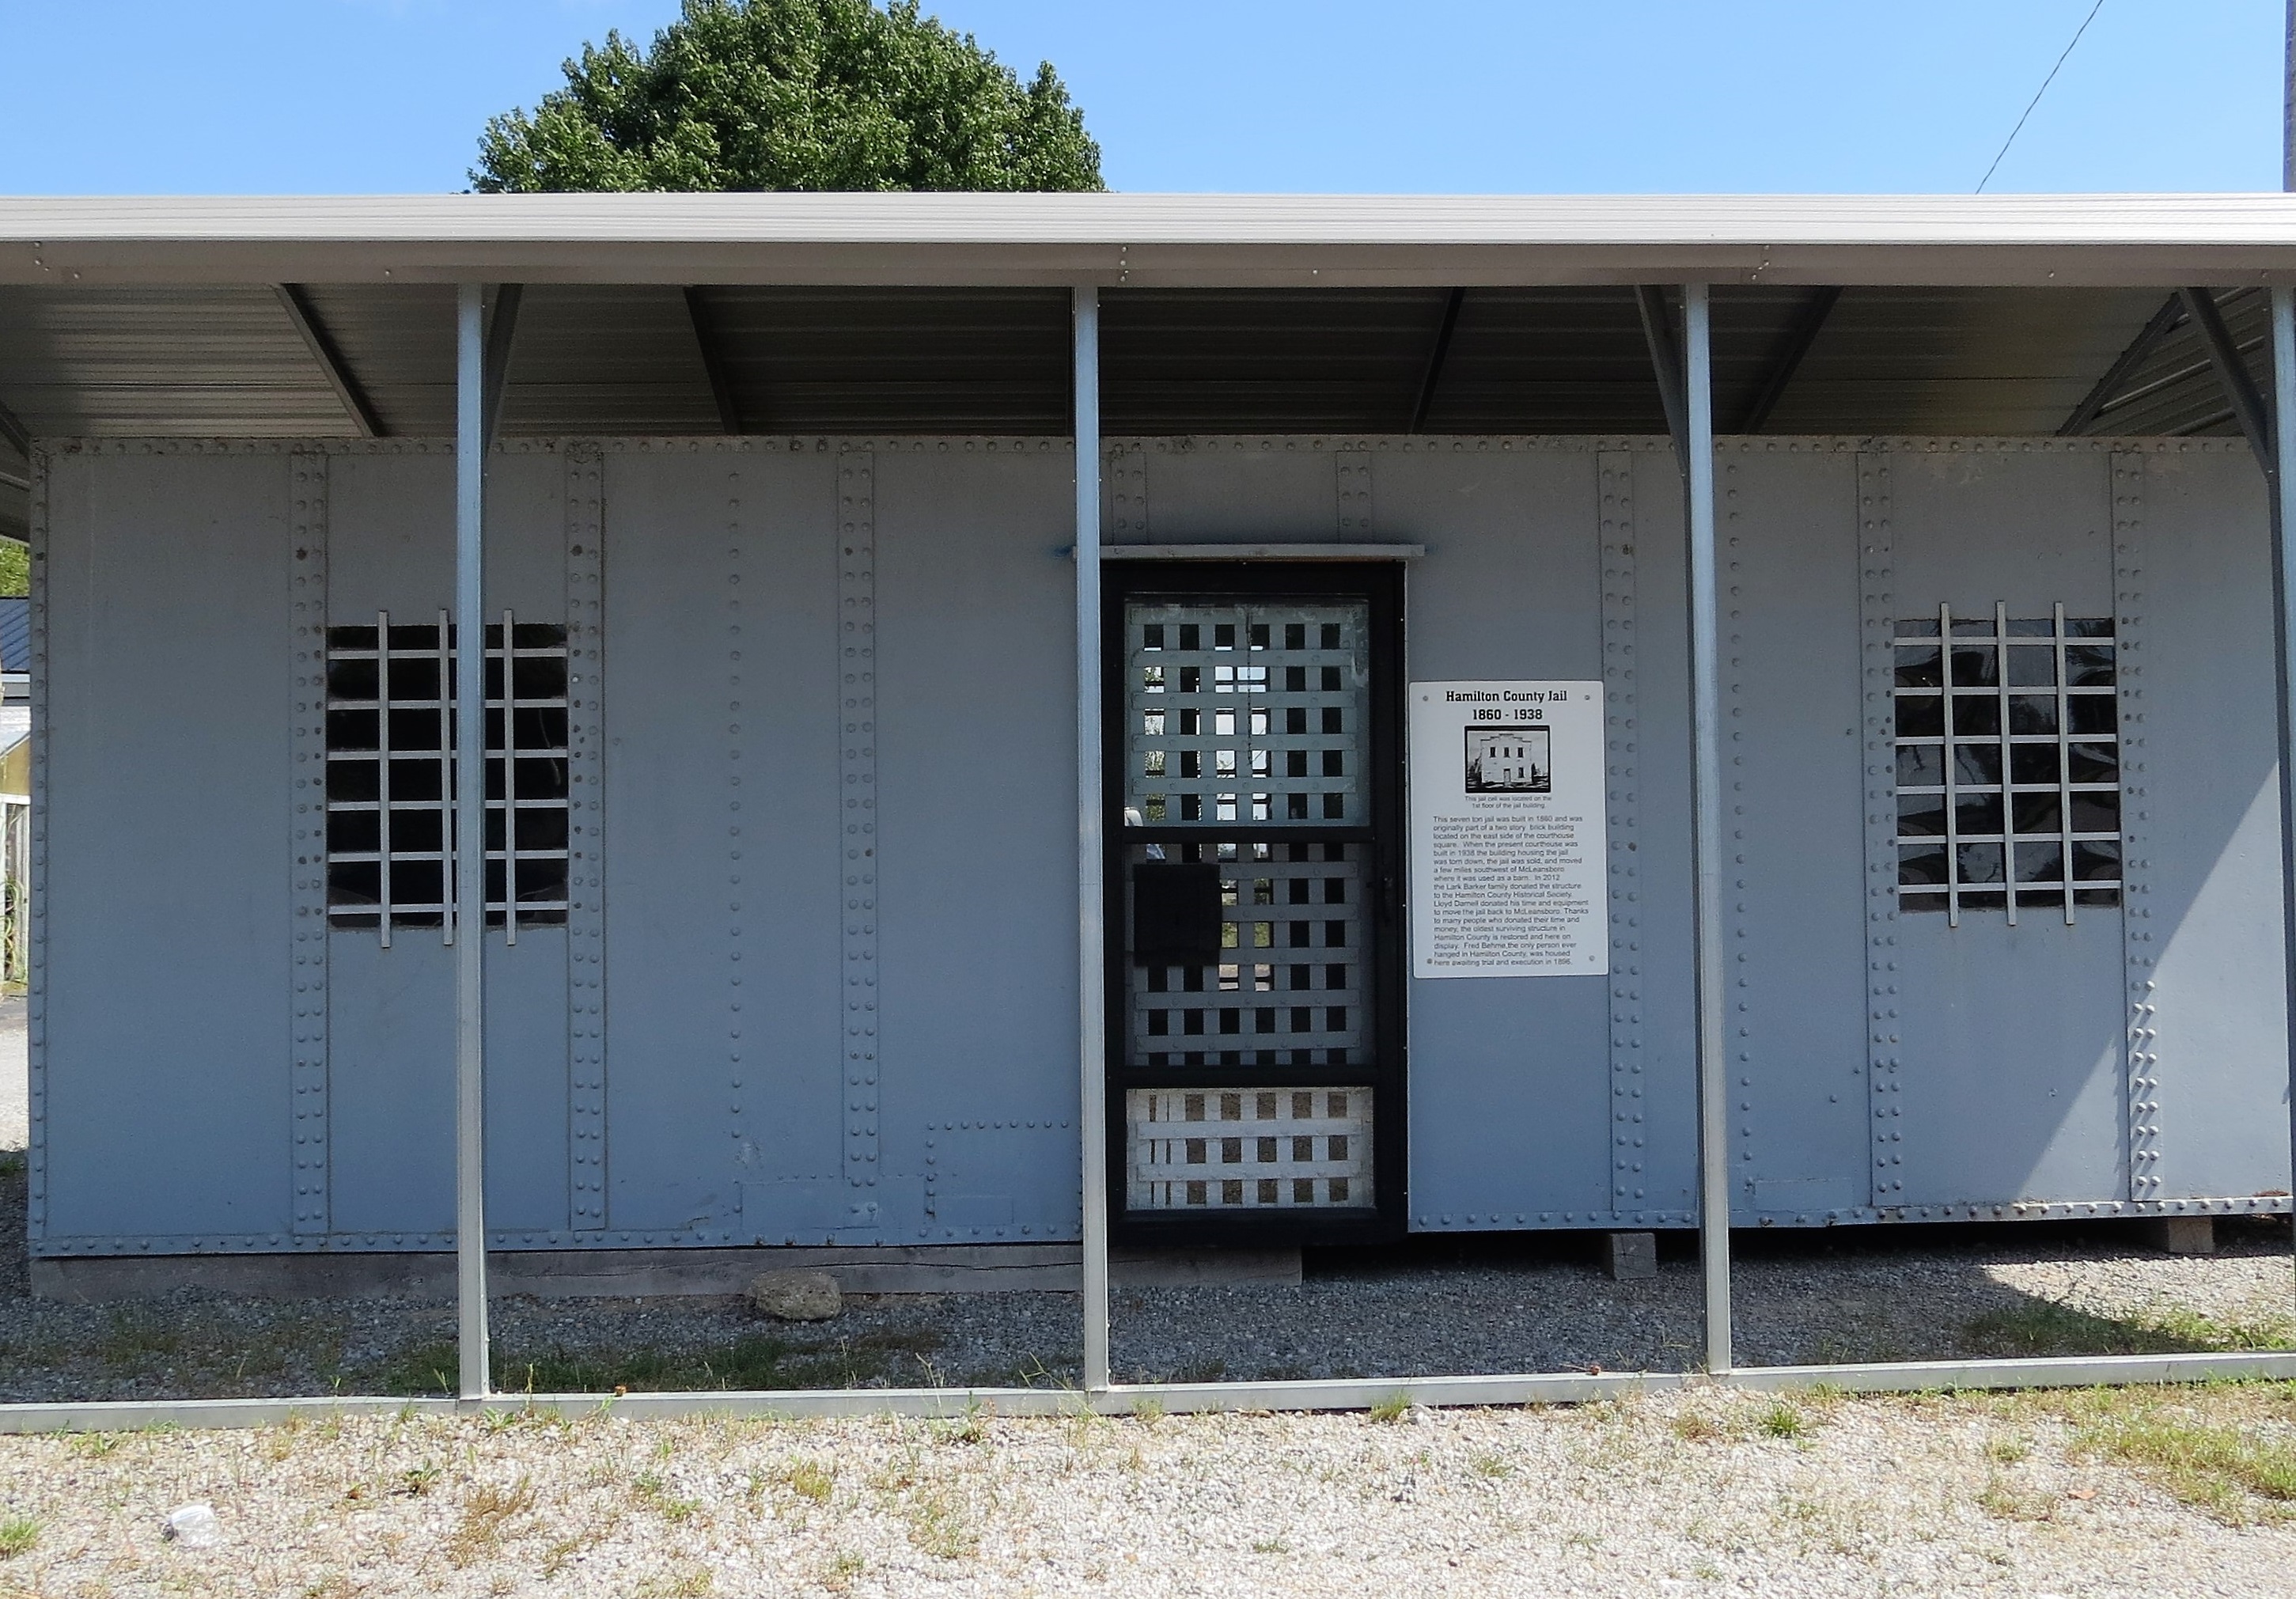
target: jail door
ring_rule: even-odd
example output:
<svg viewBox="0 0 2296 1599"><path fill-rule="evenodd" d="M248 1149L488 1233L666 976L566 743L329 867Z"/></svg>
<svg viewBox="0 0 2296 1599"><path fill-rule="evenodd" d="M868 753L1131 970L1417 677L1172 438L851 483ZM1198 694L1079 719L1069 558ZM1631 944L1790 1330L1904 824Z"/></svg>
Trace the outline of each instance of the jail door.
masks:
<svg viewBox="0 0 2296 1599"><path fill-rule="evenodd" d="M1247 569L1142 570L1111 586L1109 646L1111 1213L1133 1238L1273 1242L1359 1236L1399 1228L1402 1213L1402 1029L1397 838L1399 789L1394 708L1401 608L1392 575L1377 568L1330 570L1318 581Z"/></svg>

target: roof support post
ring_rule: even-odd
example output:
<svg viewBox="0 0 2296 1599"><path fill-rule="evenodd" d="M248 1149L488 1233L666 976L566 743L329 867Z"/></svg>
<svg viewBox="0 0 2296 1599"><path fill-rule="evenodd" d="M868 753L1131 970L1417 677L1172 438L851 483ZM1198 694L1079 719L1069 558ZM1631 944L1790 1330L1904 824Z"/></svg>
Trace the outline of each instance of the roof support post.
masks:
<svg viewBox="0 0 2296 1599"><path fill-rule="evenodd" d="M1829 286L1817 289L1801 308L1777 352L1756 397L1737 430L1750 435L1760 431L1793 379L1841 296L1841 287Z"/></svg>
<svg viewBox="0 0 2296 1599"><path fill-rule="evenodd" d="M699 286L687 286L682 291L690 324L710 390L723 434L739 437L744 432L738 400L724 363L710 310Z"/></svg>
<svg viewBox="0 0 2296 1599"><path fill-rule="evenodd" d="M453 778L455 924L462 935L455 940L457 1300L460 1394L464 1402L481 1402L490 1390L485 1212L483 976L487 920L484 542L485 471L490 395L499 397L499 383L489 385L482 285L466 283L457 289L456 413Z"/></svg>
<svg viewBox="0 0 2296 1599"><path fill-rule="evenodd" d="M491 313L486 317L485 329L481 448L491 448L496 438L504 390L522 296L522 284L498 284Z"/></svg>
<svg viewBox="0 0 2296 1599"><path fill-rule="evenodd" d="M2186 316L2183 291L2171 293L2056 431L2060 438L2082 434L2163 340Z"/></svg>
<svg viewBox="0 0 2296 1599"><path fill-rule="evenodd" d="M2270 422L2262 398L2217 305L2213 291L2204 288L2179 289L2178 297L2200 332L2210 361L2251 448L2268 480L2278 476Z"/></svg>
<svg viewBox="0 0 2296 1599"><path fill-rule="evenodd" d="M2296 290L2284 285L2271 289L2275 444L2277 469L2268 485L2272 498L2271 529L2276 657L2276 725L2281 833L2280 888L2283 907L2284 980L2290 1045L2292 1158L2296 1158L2296 548L2292 548L2291 531L2296 529Z"/></svg>
<svg viewBox="0 0 2296 1599"><path fill-rule="evenodd" d="M1669 434L1675 445L1678 461L1687 471L1683 362L1675 335L1672 313L1661 286L1642 285L1636 289L1637 304Z"/></svg>
<svg viewBox="0 0 2296 1599"><path fill-rule="evenodd" d="M1454 288L1447 291L1445 307L1424 372L1407 431L1415 434L1422 431L1439 381L1465 294L1464 288Z"/></svg>
<svg viewBox="0 0 2296 1599"><path fill-rule="evenodd" d="M1078 787L1078 969L1081 1160L1083 1381L1087 1393L1107 1390L1111 1381L1108 1246L1108 1136L1105 1000L1106 982L1101 642L1102 583L1102 488L1097 290L1081 286L1073 292L1073 365L1076 506L1075 577L1076 754Z"/></svg>
<svg viewBox="0 0 2296 1599"><path fill-rule="evenodd" d="M1692 730L1693 911L1701 1259L1706 1368L1713 1374L1726 1373L1733 1365L1724 933L1722 917L1723 802L1719 734L1718 578L1709 288L1694 282L1685 286L1685 381L1680 392L1684 431L1678 434L1686 485Z"/></svg>
<svg viewBox="0 0 2296 1599"><path fill-rule="evenodd" d="M303 284L283 283L274 285L275 293L360 435L369 439L384 437L386 432L369 398L319 316Z"/></svg>

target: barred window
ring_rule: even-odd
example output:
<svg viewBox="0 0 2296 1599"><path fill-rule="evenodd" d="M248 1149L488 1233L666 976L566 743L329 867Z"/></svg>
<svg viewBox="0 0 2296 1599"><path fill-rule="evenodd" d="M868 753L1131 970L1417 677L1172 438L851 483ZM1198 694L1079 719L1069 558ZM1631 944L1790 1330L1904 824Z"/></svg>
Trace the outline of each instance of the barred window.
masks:
<svg viewBox="0 0 2296 1599"><path fill-rule="evenodd" d="M2011 619L1998 603L1990 618L1970 621L1940 606L1937 617L1900 620L1894 639L1899 905L1907 912L1943 912L1956 927L1964 910L2002 910L2012 925L2024 911L2059 912L2069 925L2080 907L2120 905L2122 864L2115 648L2111 618L2067 618L2061 603L2047 619Z"/></svg>
<svg viewBox="0 0 2296 1599"><path fill-rule="evenodd" d="M453 938L453 860L454 628L442 611L436 624L400 625L380 612L373 626L331 627L328 631L327 773L329 916L336 925L376 927L387 947L394 927L438 927ZM563 923L568 899L567 630L558 624L519 622L506 611L500 624L486 628L487 764L487 922L514 940L519 927Z"/></svg>

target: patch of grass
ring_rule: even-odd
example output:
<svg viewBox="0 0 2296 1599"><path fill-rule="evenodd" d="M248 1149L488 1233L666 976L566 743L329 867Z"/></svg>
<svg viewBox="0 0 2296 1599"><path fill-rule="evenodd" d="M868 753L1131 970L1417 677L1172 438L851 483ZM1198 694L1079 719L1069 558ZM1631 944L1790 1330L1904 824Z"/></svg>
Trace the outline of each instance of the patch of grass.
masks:
<svg viewBox="0 0 2296 1599"><path fill-rule="evenodd" d="M845 1552L836 1555L821 1575L821 1585L833 1593L849 1591L857 1578L865 1570L867 1562L864 1557L852 1552Z"/></svg>
<svg viewBox="0 0 2296 1599"><path fill-rule="evenodd" d="M2215 1424L2183 1414L2159 1402L2128 1402L2092 1405L2092 1414L2075 1434L2070 1449L2136 1467L2181 1501L2228 1525L2296 1518L2296 1446L2236 1427Z"/></svg>
<svg viewBox="0 0 2296 1599"><path fill-rule="evenodd" d="M705 1599L714 1590L714 1574L707 1569L695 1569L677 1575L649 1578L642 1580L633 1591L636 1599Z"/></svg>
<svg viewBox="0 0 2296 1599"><path fill-rule="evenodd" d="M11 1558L25 1554L35 1546L41 1533L41 1524L37 1519L17 1514L12 1514L0 1518L0 1559Z"/></svg>
<svg viewBox="0 0 2296 1599"><path fill-rule="evenodd" d="M1290 1546L1281 1537L1254 1541L1250 1546L1252 1553L1261 1554L1283 1554L1290 1552Z"/></svg>
<svg viewBox="0 0 2296 1599"><path fill-rule="evenodd" d="M1677 1438L1688 1442L1708 1442L1718 1440L1727 1436L1727 1431L1717 1418L1704 1411L1682 1411L1669 1418L1669 1427Z"/></svg>
<svg viewBox="0 0 2296 1599"><path fill-rule="evenodd" d="M1367 1412L1367 1418L1374 1423L1391 1424L1400 1422L1408 1414L1413 1402L1409 1393L1398 1392L1374 1403Z"/></svg>
<svg viewBox="0 0 2296 1599"><path fill-rule="evenodd" d="M1964 1349L1974 1355L2013 1357L2052 1355L2198 1353L2296 1349L2296 1324L2278 1316L2251 1321L2221 1321L2187 1309L2173 1308L2138 1316L2106 1316L2050 1300L2033 1300L1987 1313L1964 1323L1960 1333Z"/></svg>
<svg viewBox="0 0 2296 1599"><path fill-rule="evenodd" d="M2029 1457L2030 1453L2030 1443L2021 1437L1995 1437L1985 1444L1985 1452L1989 1459L2003 1464L2013 1464L2021 1463Z"/></svg>
<svg viewBox="0 0 2296 1599"><path fill-rule="evenodd" d="M931 1435L939 1443L955 1445L979 1445L987 1441L988 1437L986 1409L977 1398L969 1399L962 1414L957 1417L930 1423Z"/></svg>
<svg viewBox="0 0 2296 1599"><path fill-rule="evenodd" d="M918 1495L909 1507L911 1541L924 1553L946 1561L967 1558L978 1551L980 1540L968 1505L955 1488L945 1487Z"/></svg>
<svg viewBox="0 0 2296 1599"><path fill-rule="evenodd" d="M1504 1479L1513 1474L1514 1467L1502 1456L1493 1452L1480 1451L1471 1456L1468 1463L1470 1471L1476 1476L1488 1480Z"/></svg>
<svg viewBox="0 0 2296 1599"><path fill-rule="evenodd" d="M399 1474L397 1492L406 1496L418 1497L426 1495L437 1482L443 1469L435 1463L427 1461L403 1470Z"/></svg>
<svg viewBox="0 0 2296 1599"><path fill-rule="evenodd" d="M1766 1437L1796 1442L1807 1438L1813 1430L1808 1419L1789 1400L1782 1397L1774 1399L1762 1413L1758 1423L1759 1429Z"/></svg>
<svg viewBox="0 0 2296 1599"><path fill-rule="evenodd" d="M1975 1498L1980 1508L1996 1519L2008 1521L2045 1521L2054 1519L2054 1502L2037 1491L2020 1486L1997 1472L1993 1472Z"/></svg>
<svg viewBox="0 0 2296 1599"><path fill-rule="evenodd" d="M533 1512L537 1496L529 1478L522 1476L507 1489L485 1482L475 1488L464 1504L460 1520L445 1546L449 1562L458 1568L468 1567L499 1545L510 1523Z"/></svg>
<svg viewBox="0 0 2296 1599"><path fill-rule="evenodd" d="M506 1393L666 1391L859 1387L907 1374L907 1368L939 1345L941 1335L930 1330L889 1329L832 1340L802 1340L776 1332L750 1334L726 1343L686 1351L636 1349L578 1352L560 1349L498 1355L494 1381ZM451 1394L456 1390L457 1357L452 1342L422 1344L400 1352L363 1375L384 1393Z"/></svg>
<svg viewBox="0 0 2296 1599"><path fill-rule="evenodd" d="M1161 1400L1151 1396L1143 1396L1135 1399L1132 1409L1134 1418L1144 1425L1152 1426L1165 1418L1168 1413L1167 1408Z"/></svg>
<svg viewBox="0 0 2296 1599"><path fill-rule="evenodd" d="M71 1435L69 1445L72 1453L86 1458L99 1459L107 1457L117 1451L127 1440L127 1434L116 1432L83 1432Z"/></svg>
<svg viewBox="0 0 2296 1599"><path fill-rule="evenodd" d="M832 1495L834 1483L832 1469L817 1462L808 1460L792 1464L783 1475L783 1481L796 1495L816 1504L826 1504Z"/></svg>
<svg viewBox="0 0 2296 1599"><path fill-rule="evenodd" d="M679 1524L690 1520L701 1510L700 1500L682 1497L670 1494L663 1480L659 1474L649 1472L642 1473L634 1480L633 1490L636 1496L672 1524Z"/></svg>

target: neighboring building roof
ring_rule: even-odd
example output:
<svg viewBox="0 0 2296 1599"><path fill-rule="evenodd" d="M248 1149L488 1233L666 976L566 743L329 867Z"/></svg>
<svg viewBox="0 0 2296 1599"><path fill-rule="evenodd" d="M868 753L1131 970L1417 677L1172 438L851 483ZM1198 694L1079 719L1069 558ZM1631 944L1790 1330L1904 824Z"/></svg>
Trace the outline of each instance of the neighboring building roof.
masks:
<svg viewBox="0 0 2296 1599"><path fill-rule="evenodd" d="M30 663L29 598L0 596L0 673L29 673Z"/></svg>

